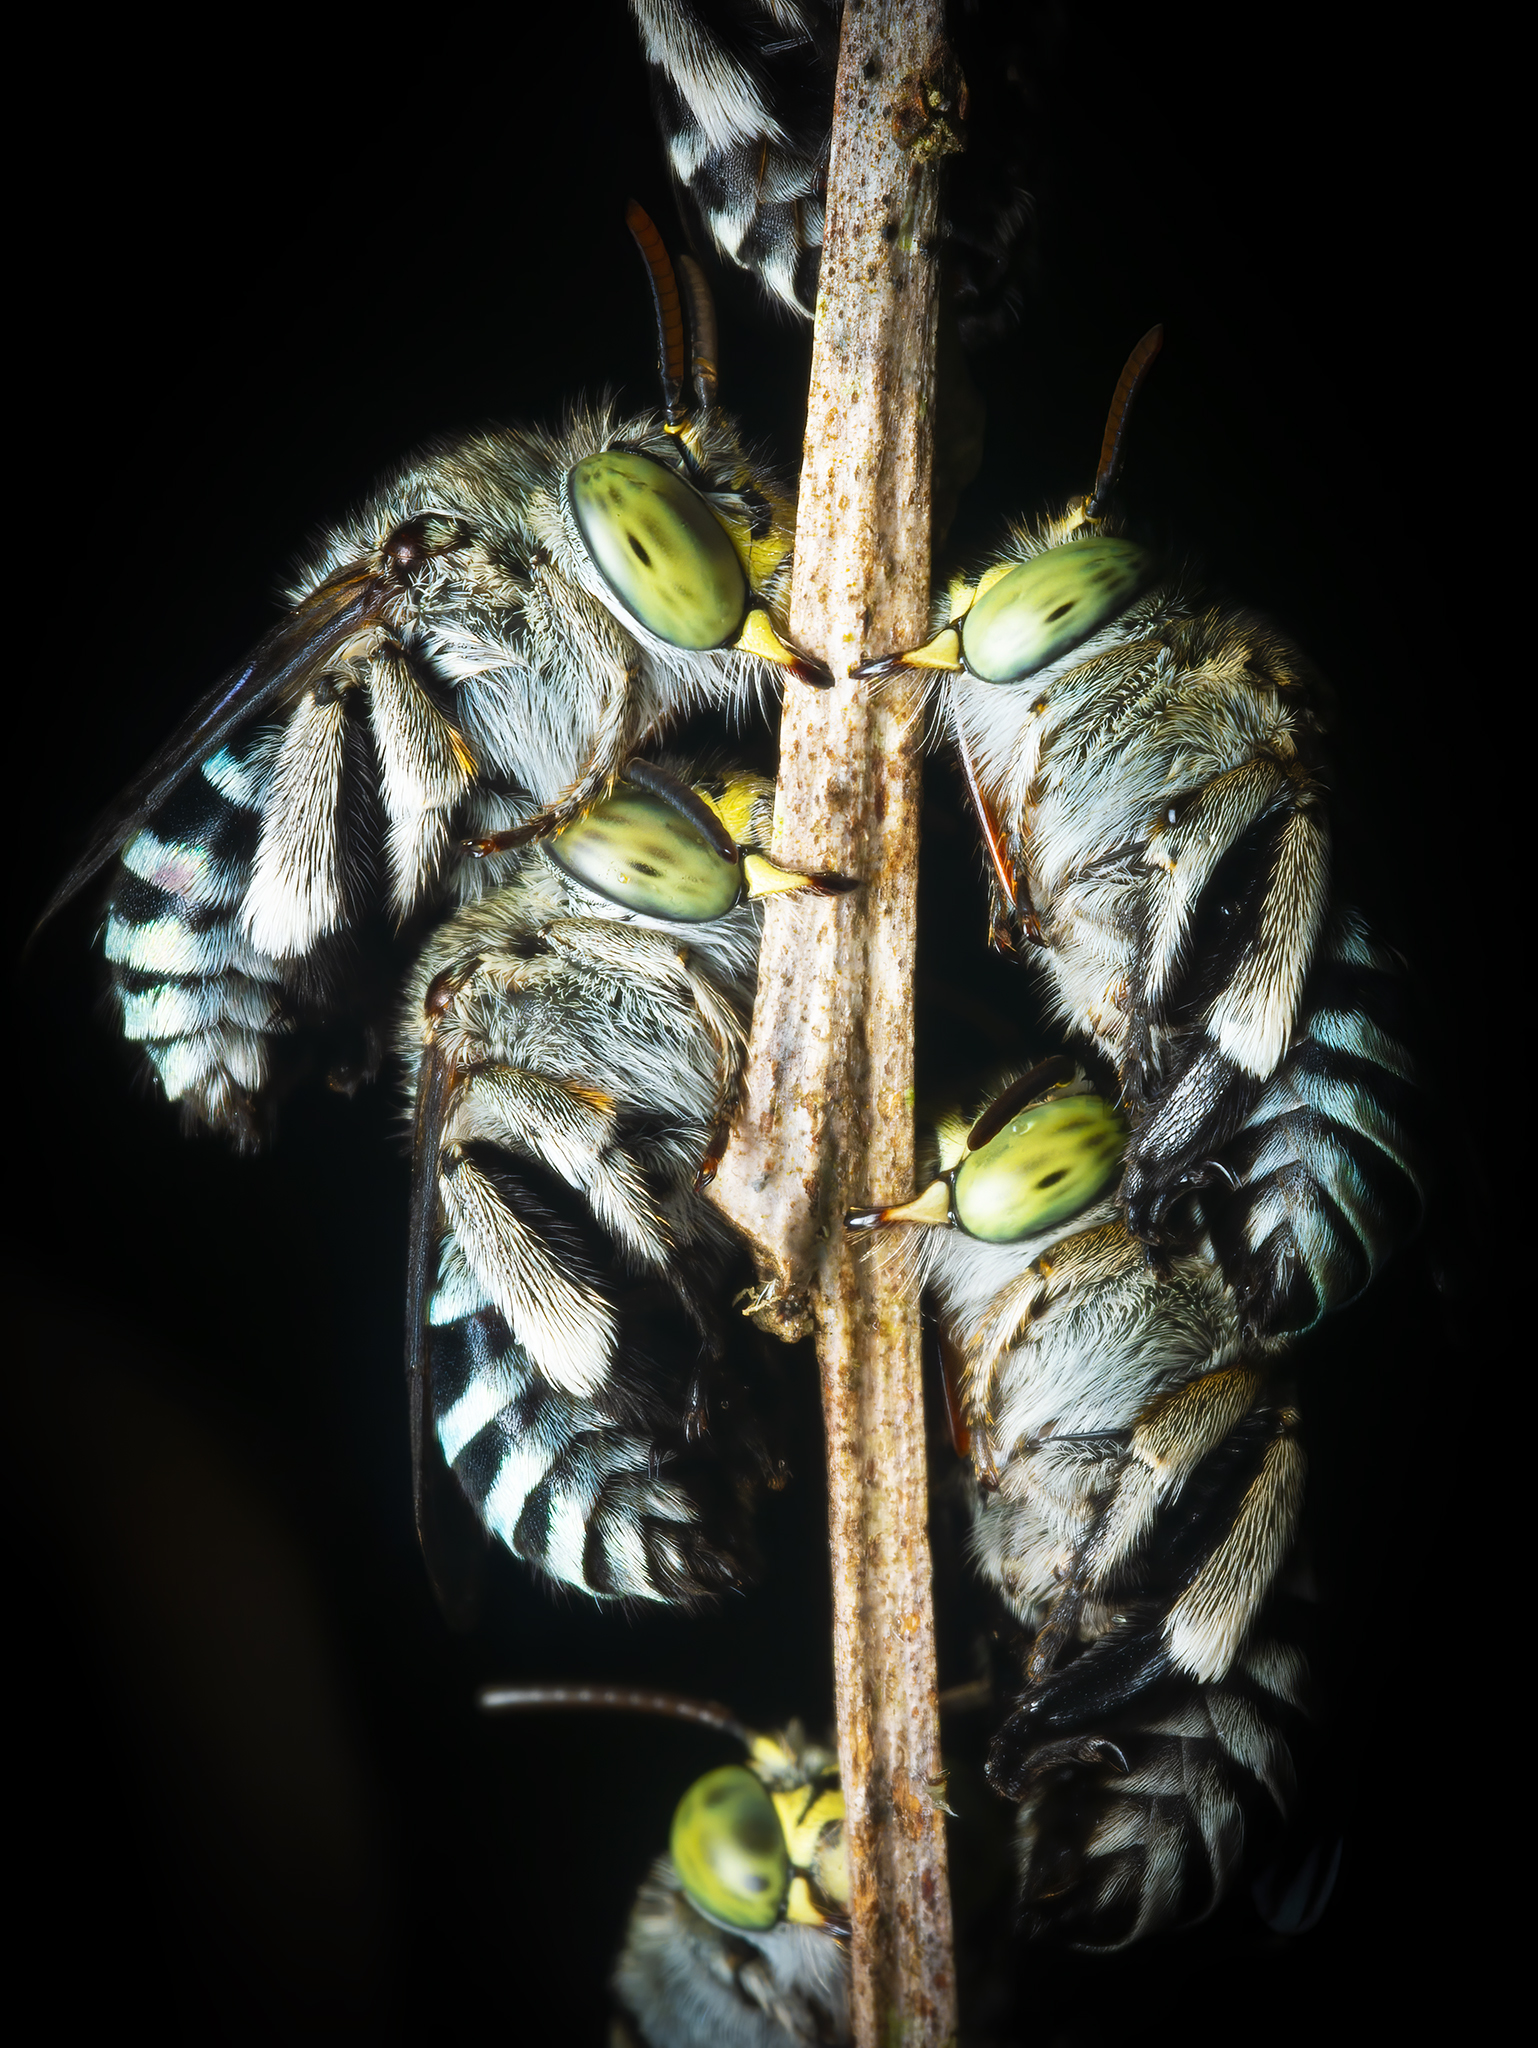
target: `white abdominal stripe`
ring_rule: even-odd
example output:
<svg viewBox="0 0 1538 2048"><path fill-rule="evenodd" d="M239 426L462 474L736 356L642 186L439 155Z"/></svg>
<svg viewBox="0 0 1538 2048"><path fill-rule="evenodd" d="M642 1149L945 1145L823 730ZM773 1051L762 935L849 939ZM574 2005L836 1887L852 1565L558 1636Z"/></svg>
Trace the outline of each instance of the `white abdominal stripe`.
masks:
<svg viewBox="0 0 1538 2048"><path fill-rule="evenodd" d="M329 1060L341 1054L348 1067L362 1045L364 1071L372 1068L382 1044L376 1023L390 992L388 958L393 938L379 915L275 955L253 937L253 906L262 901L262 849L271 836L272 808L267 776L273 735L269 732L246 739L243 755L221 750L188 776L123 849L109 899L105 949L124 1036L144 1049L168 1100L244 1145L257 1142L276 1082L293 1078L316 1047L307 1040L302 1052L296 1034L325 1027ZM352 829L337 821L339 842Z"/></svg>
<svg viewBox="0 0 1538 2048"><path fill-rule="evenodd" d="M1207 1046L1177 1078L1129 1150L1129 1197L1152 1162L1163 1176L1173 1169L1203 1186L1198 1207L1224 1271L1241 1295L1250 1325L1265 1335L1298 1334L1360 1293L1420 1222L1427 1194L1427 1107L1408 1047L1408 991L1395 958L1366 940L1356 919L1342 914L1322 949L1305 988L1290 1049L1273 1076L1229 1094L1239 1113L1232 1131L1218 1132L1202 1124L1199 1101L1221 1090L1223 1077L1207 1071L1222 1058ZM1183 1134L1179 1124L1189 1102L1192 1120Z"/></svg>
<svg viewBox="0 0 1538 2048"><path fill-rule="evenodd" d="M268 1080L271 1039L290 1028L283 1000L283 968L251 943L244 929L243 907L261 825L255 789L230 754L220 754L187 780L125 848L110 899L105 947L125 1037L143 1046L170 1100L181 1102L212 1125L245 1133L249 1104Z"/></svg>
<svg viewBox="0 0 1538 2048"><path fill-rule="evenodd" d="M535 1164L482 1142L446 1154L439 1176L448 1227L439 1250L439 1280L428 1315L432 1421L445 1459L487 1530L549 1578L602 1598L688 1603L728 1590L742 1582L742 1519L729 1446L709 1435L698 1448L686 1441L685 1419L694 1385L711 1360L704 1338L664 1279L631 1275L578 1193ZM473 1175L479 1186L473 1205L456 1203L456 1185Z"/></svg>
<svg viewBox="0 0 1538 2048"><path fill-rule="evenodd" d="M1307 1666L1295 1647L1261 1636L1220 1683L1150 1691L1088 1730L1051 1739L1034 1749L1021 1776L1017 1835L1023 1932L1060 1938L1082 1949L1111 1949L1198 1921L1214 1909L1238 1873L1248 1839L1259 1824L1278 1824L1293 1804L1295 1774L1290 1740L1306 1714Z"/></svg>

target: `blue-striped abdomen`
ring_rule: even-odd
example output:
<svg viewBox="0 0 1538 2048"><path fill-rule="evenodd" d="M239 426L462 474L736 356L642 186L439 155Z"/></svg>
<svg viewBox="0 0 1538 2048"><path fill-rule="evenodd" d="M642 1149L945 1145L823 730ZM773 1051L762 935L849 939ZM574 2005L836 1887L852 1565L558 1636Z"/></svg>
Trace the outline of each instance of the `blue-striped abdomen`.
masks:
<svg viewBox="0 0 1538 2048"><path fill-rule="evenodd" d="M271 1039L290 1028L284 1008L281 967L252 945L244 929L244 903L260 829L260 777L252 749L244 760L224 751L203 764L125 847L109 904L105 944L125 1036L144 1047L169 1100L183 1102L211 1125L250 1135L250 1105L269 1077Z"/></svg>

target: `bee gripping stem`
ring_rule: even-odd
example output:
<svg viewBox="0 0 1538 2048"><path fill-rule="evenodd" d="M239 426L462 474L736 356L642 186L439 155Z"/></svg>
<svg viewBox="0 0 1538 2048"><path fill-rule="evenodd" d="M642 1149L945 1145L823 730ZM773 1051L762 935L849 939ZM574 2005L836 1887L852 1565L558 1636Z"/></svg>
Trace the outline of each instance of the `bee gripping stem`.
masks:
<svg viewBox="0 0 1538 2048"><path fill-rule="evenodd" d="M919 104L933 112L960 85L947 70L940 0L872 0L843 12L789 638L825 661L833 687L785 693L773 863L797 875L860 877L864 886L831 898L800 890L768 899L743 1104L710 1195L753 1244L761 1283L747 1311L787 1338L816 1332L827 1430L839 1746L851 1876L852 2029L862 2047L953 2043L957 2009L943 1821L928 1788L940 1779L919 1318L908 1289L842 1220L854 1203L903 1202L914 1188L912 987L920 797L915 689L905 669L878 692L849 678L863 658L921 642L927 629L938 224L936 164L893 110Z"/></svg>

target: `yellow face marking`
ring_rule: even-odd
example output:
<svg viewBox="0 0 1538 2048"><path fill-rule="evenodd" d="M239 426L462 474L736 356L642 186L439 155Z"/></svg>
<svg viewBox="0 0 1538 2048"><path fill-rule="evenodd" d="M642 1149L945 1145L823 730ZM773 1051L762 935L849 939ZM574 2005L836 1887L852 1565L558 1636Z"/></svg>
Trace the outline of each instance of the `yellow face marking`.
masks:
<svg viewBox="0 0 1538 2048"><path fill-rule="evenodd" d="M781 869L762 856L754 853L745 853L742 857L746 896L753 901L782 893L802 891L812 886L806 876Z"/></svg>
<svg viewBox="0 0 1538 2048"><path fill-rule="evenodd" d="M1017 565L1006 560L992 566L980 577L968 600L968 608L979 600L992 588L1010 574Z"/></svg>
<svg viewBox="0 0 1538 2048"><path fill-rule="evenodd" d="M811 1925L825 1924L828 1915L818 1907L814 1893L834 1906L847 1907L850 1893L844 1825L847 1810L841 1789L829 1786L819 1792L813 1786L804 1785L770 1794L781 1824L793 1873L784 1916Z"/></svg>
<svg viewBox="0 0 1538 2048"><path fill-rule="evenodd" d="M951 1195L949 1183L941 1178L907 1202L881 1211L882 1224L901 1222L925 1225L940 1225L949 1221L951 1206Z"/></svg>
<svg viewBox="0 0 1538 2048"><path fill-rule="evenodd" d="M826 1924L826 1917L817 1907L813 1900L805 1877L798 1874L792 1878L787 1896L784 1916L786 1920L797 1924L820 1927Z"/></svg>
<svg viewBox="0 0 1538 2048"><path fill-rule="evenodd" d="M774 1792L771 1796L779 1817L792 1863L796 1868L809 1869L812 1865L821 1832L830 1822L843 1822L846 1812L842 1790L830 1787L808 1799L813 1788L802 1786L793 1789Z"/></svg>
<svg viewBox="0 0 1538 2048"><path fill-rule="evenodd" d="M760 788L756 779L740 777L729 782L717 797L698 785L694 792L721 821L726 830L739 846L745 843L751 827L751 813Z"/></svg>
<svg viewBox="0 0 1538 2048"><path fill-rule="evenodd" d="M749 612L737 637L729 643L733 649L755 655L782 666L795 667L801 660L780 639L766 611L756 607Z"/></svg>
<svg viewBox="0 0 1538 2048"><path fill-rule="evenodd" d="M771 1774L795 1770L797 1766L797 1753L780 1732L750 1734L748 1745L749 1756L755 1764Z"/></svg>
<svg viewBox="0 0 1538 2048"><path fill-rule="evenodd" d="M732 517L718 507L710 507L732 542L751 588L756 592L769 581L791 550L793 539L788 507L779 500L768 496L773 520L767 531L755 538L750 521ZM752 486L768 497L750 476L733 479L736 488Z"/></svg>
<svg viewBox="0 0 1538 2048"><path fill-rule="evenodd" d="M962 667L960 635L952 624L941 631L931 642L903 653L897 658L904 665L917 668L927 668L955 672Z"/></svg>

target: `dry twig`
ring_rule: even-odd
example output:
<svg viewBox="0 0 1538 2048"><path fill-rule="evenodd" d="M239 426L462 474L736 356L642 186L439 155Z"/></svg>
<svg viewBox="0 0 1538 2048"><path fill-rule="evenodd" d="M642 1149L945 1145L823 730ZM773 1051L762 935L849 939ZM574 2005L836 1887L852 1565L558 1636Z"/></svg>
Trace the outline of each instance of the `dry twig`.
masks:
<svg viewBox="0 0 1538 2048"><path fill-rule="evenodd" d="M955 1991L940 1782L918 1310L842 1229L846 1206L906 1196L913 1182L913 963L920 792L913 704L898 690L878 698L845 680L824 693L790 687L783 714L774 859L794 869L859 875L864 887L838 900L780 897L768 906L744 1109L715 1187L716 1199L752 1240L765 1284L756 1315L786 1338L816 1329L827 1423L840 1751L853 1879L855 2035L859 2043L946 2043L955 2037ZM851 0L844 15L799 513L792 632L842 679L862 657L923 639L927 625L936 281L937 157L959 145L940 0Z"/></svg>

